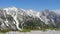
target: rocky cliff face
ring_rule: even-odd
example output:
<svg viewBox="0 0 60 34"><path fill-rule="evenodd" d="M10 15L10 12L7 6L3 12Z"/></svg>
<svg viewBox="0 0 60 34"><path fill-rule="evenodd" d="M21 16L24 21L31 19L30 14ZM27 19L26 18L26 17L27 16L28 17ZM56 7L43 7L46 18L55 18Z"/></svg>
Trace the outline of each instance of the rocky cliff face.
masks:
<svg viewBox="0 0 60 34"><path fill-rule="evenodd" d="M56 27L60 27L60 15L55 13L56 12L49 11L51 10L46 10L38 12L36 11L30 10L26 10L13 7L8 7L10 8L6 8L2 9L1 7L0 12L0 29L2 30L6 29L15 30L21 30L27 27L31 27L30 28L32 27L30 26L35 27L37 26L38 27L36 28L41 27L39 28L44 27L48 26L49 28L49 26Z"/></svg>

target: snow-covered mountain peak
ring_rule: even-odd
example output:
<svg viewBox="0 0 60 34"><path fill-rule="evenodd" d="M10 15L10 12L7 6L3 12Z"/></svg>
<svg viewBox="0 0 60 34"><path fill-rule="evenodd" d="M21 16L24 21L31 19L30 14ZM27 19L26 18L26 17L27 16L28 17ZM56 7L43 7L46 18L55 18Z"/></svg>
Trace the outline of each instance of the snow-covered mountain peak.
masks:
<svg viewBox="0 0 60 34"><path fill-rule="evenodd" d="M20 9L20 10L25 11L27 11L21 8Z"/></svg>
<svg viewBox="0 0 60 34"><path fill-rule="evenodd" d="M26 14L27 13L30 17L31 16L35 17L37 15L37 11L31 10L27 10Z"/></svg>
<svg viewBox="0 0 60 34"><path fill-rule="evenodd" d="M4 10L6 10L9 11L7 10L17 11L17 8L15 7L7 7L9 8L4 8Z"/></svg>

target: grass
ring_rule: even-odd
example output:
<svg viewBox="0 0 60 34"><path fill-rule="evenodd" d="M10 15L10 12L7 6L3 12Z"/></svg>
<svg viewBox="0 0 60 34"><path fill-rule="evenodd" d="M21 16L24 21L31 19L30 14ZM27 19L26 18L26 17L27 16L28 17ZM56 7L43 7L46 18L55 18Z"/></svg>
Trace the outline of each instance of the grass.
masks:
<svg viewBox="0 0 60 34"><path fill-rule="evenodd" d="M7 32L3 33L1 34L7 34L5 33Z"/></svg>
<svg viewBox="0 0 60 34"><path fill-rule="evenodd" d="M32 30L28 29L23 29L23 30L19 32L30 32Z"/></svg>
<svg viewBox="0 0 60 34"><path fill-rule="evenodd" d="M60 28L54 28L56 29L52 28L45 28L37 29L39 28L35 29L24 29L21 31L19 32L30 32L31 30L35 30L46 31L47 29L50 30L60 30ZM4 34L7 32L12 31L8 29L5 30L0 30L0 32L2 32Z"/></svg>

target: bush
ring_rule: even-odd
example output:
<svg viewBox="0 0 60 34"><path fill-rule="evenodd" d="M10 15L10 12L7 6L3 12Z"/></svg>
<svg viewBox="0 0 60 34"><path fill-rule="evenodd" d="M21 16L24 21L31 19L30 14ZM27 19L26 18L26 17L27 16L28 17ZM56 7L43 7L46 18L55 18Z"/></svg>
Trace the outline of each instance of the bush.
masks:
<svg viewBox="0 0 60 34"><path fill-rule="evenodd" d="M30 32L32 30L28 29L23 29L23 30L19 32Z"/></svg>
<svg viewBox="0 0 60 34"><path fill-rule="evenodd" d="M11 31L10 29L6 29L2 30L0 28L0 32L4 32L3 33Z"/></svg>

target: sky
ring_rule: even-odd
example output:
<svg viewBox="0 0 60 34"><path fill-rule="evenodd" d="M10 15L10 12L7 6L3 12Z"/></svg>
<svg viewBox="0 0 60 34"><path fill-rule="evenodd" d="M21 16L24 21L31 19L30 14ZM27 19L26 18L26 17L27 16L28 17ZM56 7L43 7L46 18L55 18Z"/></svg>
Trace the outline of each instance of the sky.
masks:
<svg viewBox="0 0 60 34"><path fill-rule="evenodd" d="M29 9L40 10L49 9L53 10L51 9L60 9L60 0L0 0L0 7L5 8L14 6L18 8Z"/></svg>

